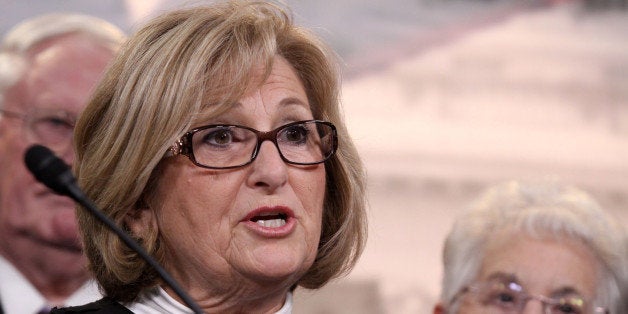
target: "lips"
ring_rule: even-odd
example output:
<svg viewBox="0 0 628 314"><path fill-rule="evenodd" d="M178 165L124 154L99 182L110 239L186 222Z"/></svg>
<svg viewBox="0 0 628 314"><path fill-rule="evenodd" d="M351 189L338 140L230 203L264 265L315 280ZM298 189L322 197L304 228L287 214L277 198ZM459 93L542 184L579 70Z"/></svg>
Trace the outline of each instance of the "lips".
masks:
<svg viewBox="0 0 628 314"><path fill-rule="evenodd" d="M264 213L260 215L255 216L250 220L257 223L258 225L269 228L276 228L285 225L289 217L285 214L280 212L278 213Z"/></svg>
<svg viewBox="0 0 628 314"><path fill-rule="evenodd" d="M293 230L295 223L295 219L294 214L290 208L282 206L278 206L274 207L261 207L252 211L242 220L248 227L262 235L275 237L288 234Z"/></svg>

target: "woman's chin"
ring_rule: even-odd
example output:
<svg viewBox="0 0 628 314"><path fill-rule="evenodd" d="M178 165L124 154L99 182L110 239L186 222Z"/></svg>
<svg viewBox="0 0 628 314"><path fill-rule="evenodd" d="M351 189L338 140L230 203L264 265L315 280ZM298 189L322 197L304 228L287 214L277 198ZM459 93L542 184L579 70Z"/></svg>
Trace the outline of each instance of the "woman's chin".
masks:
<svg viewBox="0 0 628 314"><path fill-rule="evenodd" d="M306 254L301 253L297 250L276 250L259 248L251 252L250 260L250 269L249 274L261 281L268 282L273 282L284 281L287 279L296 279L301 277L311 266L315 256L310 257Z"/></svg>

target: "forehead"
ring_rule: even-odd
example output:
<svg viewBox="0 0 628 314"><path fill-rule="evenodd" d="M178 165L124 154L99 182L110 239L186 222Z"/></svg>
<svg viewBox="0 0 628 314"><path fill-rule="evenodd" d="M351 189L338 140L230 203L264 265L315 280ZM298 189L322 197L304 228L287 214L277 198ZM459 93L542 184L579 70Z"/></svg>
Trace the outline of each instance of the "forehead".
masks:
<svg viewBox="0 0 628 314"><path fill-rule="evenodd" d="M501 232L488 242L479 275L479 280L485 280L497 273L511 274L518 279L520 284L530 292L548 295L560 289L570 288L587 297L593 297L597 289L598 279L598 273L601 269L601 265L587 246L576 239L549 237L538 238L520 233L508 232Z"/></svg>
<svg viewBox="0 0 628 314"><path fill-rule="evenodd" d="M47 40L31 48L26 56L30 61L30 69L27 73L34 77L43 73L57 70L60 68L69 68L78 72L98 70L96 71L103 71L103 64L105 64L112 58L114 53L106 44L84 34L76 33L72 33Z"/></svg>
<svg viewBox="0 0 628 314"><path fill-rule="evenodd" d="M286 108L293 107L292 110L297 110L295 107L302 107L298 110L304 110L311 111L309 100L302 81L294 68L287 60L280 56L274 56L272 67L267 71L260 65L252 69L251 74L253 79L239 99L233 101L235 103L225 104L218 107L211 105L212 99L206 101L209 105L204 108L197 120L203 121L213 117L227 115L240 112L249 113L258 113L259 108L255 108L255 104L265 107L263 111L279 106Z"/></svg>
<svg viewBox="0 0 628 314"><path fill-rule="evenodd" d="M8 101L8 106L29 107L63 109L73 112L79 112L85 106L91 92L100 78L107 64L113 56L112 51L99 43L80 34L72 34L48 40L34 47L27 56L29 61L28 66L22 78L15 87L15 91L12 95L14 101Z"/></svg>

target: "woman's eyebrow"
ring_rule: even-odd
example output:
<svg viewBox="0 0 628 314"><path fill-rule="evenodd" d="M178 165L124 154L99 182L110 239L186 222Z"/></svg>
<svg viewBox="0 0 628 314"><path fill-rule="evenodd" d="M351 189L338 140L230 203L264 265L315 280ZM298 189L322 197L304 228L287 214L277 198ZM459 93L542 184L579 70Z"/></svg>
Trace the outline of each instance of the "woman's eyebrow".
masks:
<svg viewBox="0 0 628 314"><path fill-rule="evenodd" d="M304 102L300 99L296 97L288 97L283 99L282 99L279 104L279 105L284 106L295 105L307 107L309 108L309 105L305 102Z"/></svg>
<svg viewBox="0 0 628 314"><path fill-rule="evenodd" d="M508 273L499 271L497 272L492 273L485 279L488 280L497 280L503 282L513 282L518 283L519 281L516 275L512 273Z"/></svg>
<svg viewBox="0 0 628 314"><path fill-rule="evenodd" d="M563 286L556 289L554 289L550 295L551 298L560 297L568 295L575 295L580 296L582 295L578 289L572 286Z"/></svg>

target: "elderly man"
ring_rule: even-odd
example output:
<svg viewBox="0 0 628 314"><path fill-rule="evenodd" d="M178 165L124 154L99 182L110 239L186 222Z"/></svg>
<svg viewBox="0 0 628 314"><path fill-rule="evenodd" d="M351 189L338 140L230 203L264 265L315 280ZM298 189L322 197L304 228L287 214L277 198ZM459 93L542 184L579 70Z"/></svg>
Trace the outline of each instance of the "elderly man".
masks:
<svg viewBox="0 0 628 314"><path fill-rule="evenodd" d="M89 16L70 14L51 14L24 21L12 29L3 40L0 50L0 291L1 313L36 313L41 310L56 305L79 304L98 297L98 291L89 277L79 241L73 201L54 194L35 180L25 167L23 159L26 148L35 143L46 145L69 163L73 162L72 135L75 120L86 104L93 88L124 38L123 33L116 27L102 20Z"/></svg>

